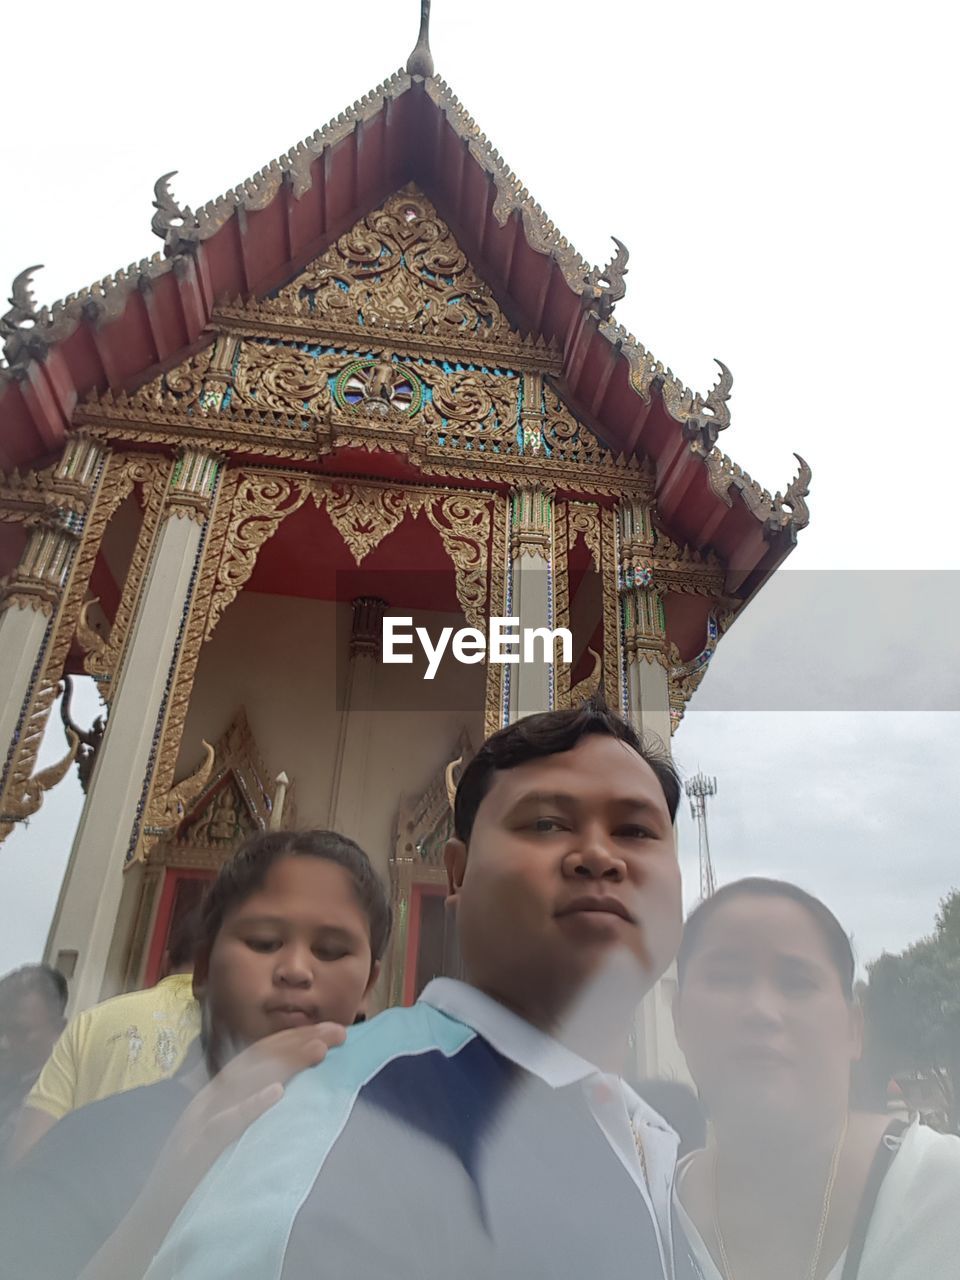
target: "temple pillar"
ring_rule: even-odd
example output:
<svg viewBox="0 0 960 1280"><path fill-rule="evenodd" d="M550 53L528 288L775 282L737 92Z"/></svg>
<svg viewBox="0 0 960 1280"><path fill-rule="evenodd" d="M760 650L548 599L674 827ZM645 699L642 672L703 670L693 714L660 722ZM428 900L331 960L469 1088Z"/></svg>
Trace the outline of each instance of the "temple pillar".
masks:
<svg viewBox="0 0 960 1280"><path fill-rule="evenodd" d="M34 671L39 661L48 625L58 603L76 539L68 513L52 513L37 519L30 531L19 565L5 586L0 599L0 688L3 692L0 708L0 744L6 757L32 688Z"/></svg>
<svg viewBox="0 0 960 1280"><path fill-rule="evenodd" d="M35 809L39 803L23 804L23 785L32 769L41 731L30 736L34 744L21 778L14 778L18 744L30 717L54 631L59 622L60 608L86 518L85 514L92 501L106 451L81 434L69 439L63 454L49 475L45 496L49 505L27 519L28 538L18 565L0 590L0 838Z"/></svg>
<svg viewBox="0 0 960 1280"><path fill-rule="evenodd" d="M663 602L655 582L653 568L654 536L650 507L639 498L625 498L618 509L620 544L620 609L621 639L625 660L627 717L649 744L671 751L668 645ZM656 983L637 1008L631 1037L632 1073L635 1079L658 1077L690 1081L685 1062L675 1036L670 1005L676 988L676 967L672 965L666 974Z"/></svg>
<svg viewBox="0 0 960 1280"><path fill-rule="evenodd" d="M386 602L373 596L354 599L349 651L349 660L339 730L335 769L332 782L328 826L361 843L366 791L369 784L368 766L370 745L376 713L374 695L382 642L382 625Z"/></svg>
<svg viewBox="0 0 960 1280"><path fill-rule="evenodd" d="M103 997L111 947L124 893L124 865L150 768L182 626L191 600L206 520L220 467L213 455L200 450L186 449L172 470L162 520L136 612L118 669L109 718L74 843L48 941L47 958L55 963L61 955L72 970L71 1009L82 1010Z"/></svg>
<svg viewBox="0 0 960 1280"><path fill-rule="evenodd" d="M553 496L538 486L524 486L511 494L510 594L508 600L508 615L519 619L520 636L532 628L552 628L551 564ZM553 667L545 659L540 644L535 649L536 660L524 663L522 651L518 654L519 660L504 667L509 684L509 718L511 722L532 713L548 710L553 704Z"/></svg>
<svg viewBox="0 0 960 1280"><path fill-rule="evenodd" d="M650 509L637 498L624 499L619 510L621 546L620 601L622 637L626 664L626 691L628 712L632 723L647 737L657 739L669 751L671 733L668 646L663 602L654 580L652 567L654 542Z"/></svg>

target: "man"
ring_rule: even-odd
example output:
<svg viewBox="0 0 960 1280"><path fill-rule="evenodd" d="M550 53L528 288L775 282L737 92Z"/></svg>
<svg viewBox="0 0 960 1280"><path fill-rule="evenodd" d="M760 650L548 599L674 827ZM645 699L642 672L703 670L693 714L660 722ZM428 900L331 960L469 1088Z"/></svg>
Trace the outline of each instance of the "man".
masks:
<svg viewBox="0 0 960 1280"><path fill-rule="evenodd" d="M78 1014L67 1024L26 1099L10 1143L10 1159L15 1162L23 1157L48 1130L69 1113L98 1100L168 1078L178 1069L200 1029L199 1007L193 995L191 977L196 911L185 914L175 925L162 964L163 977L154 987L117 996Z"/></svg>
<svg viewBox="0 0 960 1280"><path fill-rule="evenodd" d="M64 1012L67 1000L67 982L61 973L46 964L25 966L6 975L0 982L0 1164L5 1157L21 1105L35 1082L64 1026Z"/></svg>
<svg viewBox="0 0 960 1280"><path fill-rule="evenodd" d="M412 1009L391 1010L349 1033L345 1047L334 1049L322 1069L304 1071L213 1169L184 1210L148 1272L149 1280L259 1280L268 1275L295 1280L350 1276L352 1280L430 1280L449 1277L544 1280L595 1274L609 1280L657 1280L667 1273L667 1217L677 1137L621 1081L633 1008L674 957L681 929L680 880L672 826L681 788L669 759L643 746L630 726L600 705L528 717L489 738L463 773L455 801L455 835L445 850L451 909L456 910L466 982L435 979Z"/></svg>

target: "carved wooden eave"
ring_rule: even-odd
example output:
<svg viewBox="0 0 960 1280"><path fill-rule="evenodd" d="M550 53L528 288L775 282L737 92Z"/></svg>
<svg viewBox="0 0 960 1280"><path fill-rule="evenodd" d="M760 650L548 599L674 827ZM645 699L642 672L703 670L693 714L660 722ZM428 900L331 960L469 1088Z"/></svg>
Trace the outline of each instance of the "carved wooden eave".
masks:
<svg viewBox="0 0 960 1280"><path fill-rule="evenodd" d="M31 292L31 268L15 280L10 310L0 320L8 366L0 370L0 467L30 466L56 455L71 428L78 404L93 394L125 395L209 342L209 326L250 321L249 306L284 284L385 197L412 180L426 193L490 287L514 327L548 357L540 368L556 367L557 384L565 399L615 457L647 459L654 469L657 509L675 538L699 550L716 552L737 575L739 598L748 599L789 552L808 517L804 499L810 479L807 464L783 494L771 495L716 448L717 435L729 424L730 374L721 364L717 385L707 394L693 393L610 316L623 292L627 253L620 244L607 267L591 267L569 244L509 169L440 77L400 72L244 183L195 211L175 203L167 175L157 182L153 228L164 239L164 254L134 265L51 307L37 307Z"/></svg>

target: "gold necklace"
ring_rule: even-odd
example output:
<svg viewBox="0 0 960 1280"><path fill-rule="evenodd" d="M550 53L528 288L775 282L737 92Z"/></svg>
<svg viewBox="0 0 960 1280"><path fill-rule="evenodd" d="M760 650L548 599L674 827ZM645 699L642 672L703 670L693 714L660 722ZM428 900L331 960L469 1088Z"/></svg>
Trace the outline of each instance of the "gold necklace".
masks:
<svg viewBox="0 0 960 1280"><path fill-rule="evenodd" d="M818 1230L807 1280L816 1280L820 1264L826 1229L828 1223L833 1192L847 1131L848 1117L845 1116L838 1140L834 1148L826 1184ZM719 1251L723 1280L734 1280L733 1273L728 1257L719 1219L718 1188L718 1171L719 1151L715 1149L713 1164L713 1225Z"/></svg>

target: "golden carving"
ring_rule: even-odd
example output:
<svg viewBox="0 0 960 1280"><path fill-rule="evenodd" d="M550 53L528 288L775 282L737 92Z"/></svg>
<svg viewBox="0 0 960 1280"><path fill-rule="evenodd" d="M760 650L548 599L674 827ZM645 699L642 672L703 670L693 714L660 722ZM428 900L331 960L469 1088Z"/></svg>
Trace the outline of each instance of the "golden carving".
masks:
<svg viewBox="0 0 960 1280"><path fill-rule="evenodd" d="M183 812L175 816L171 830L155 844L149 858L149 865L181 865L217 867L232 852L239 840L257 830L273 829L277 812L281 812L286 826L296 826L294 787L282 773L272 785L252 733L245 710L241 707L212 751L213 766L204 783L193 797L183 803Z"/></svg>
<svg viewBox="0 0 960 1280"><path fill-rule="evenodd" d="M63 779L75 758L79 744L79 738L73 730L67 729L69 747L67 753L53 765L42 770L25 781L18 793L10 788L6 791L0 823L0 841L12 831L14 824L31 816L39 809L44 794Z"/></svg>
<svg viewBox="0 0 960 1280"><path fill-rule="evenodd" d="M508 560L511 525L511 500L509 494L495 500L492 534L490 564L490 590L488 610L491 615L506 616L506 597L508 573ZM484 710L484 737L488 737L503 725L505 718L504 705L504 664L489 662L486 666L486 676Z"/></svg>
<svg viewBox="0 0 960 1280"><path fill-rule="evenodd" d="M169 791L162 801L156 802L152 815L154 825L172 830L183 817L189 807L206 785L213 768L215 753L212 745L203 740L204 758L194 771Z"/></svg>
<svg viewBox="0 0 960 1280"><path fill-rule="evenodd" d="M554 508L552 527L552 544L551 563L553 579L553 617L551 626L570 629L569 570L569 504L557 503ZM558 660L553 665L554 695L553 700L555 707L562 708L570 706L571 682L571 664Z"/></svg>
<svg viewBox="0 0 960 1280"><path fill-rule="evenodd" d="M603 606L603 654L602 677L605 699L610 706L622 711L620 610L618 585L620 552L617 511L611 508L601 511L601 567Z"/></svg>
<svg viewBox="0 0 960 1280"><path fill-rule="evenodd" d="M513 491L511 505L511 555L515 557L524 553L539 555L545 560L549 557L553 540L553 496L544 488L535 484L527 484Z"/></svg>
<svg viewBox="0 0 960 1280"><path fill-rule="evenodd" d="M440 535L446 552L454 564L457 599L467 620L474 627L485 632L487 624L487 584L488 552L491 530L490 500L487 496L475 497L464 494L452 494L441 498L436 503L426 502L425 509L428 519Z"/></svg>
<svg viewBox="0 0 960 1280"><path fill-rule="evenodd" d="M457 598L471 626L485 628L487 597L487 568L491 528L490 497L458 492L359 484L353 482L300 475L244 473L239 477L222 556L216 570L214 596L209 614L205 639L210 637L223 612L252 574L260 548L274 533L283 519L301 506L308 496L327 512L358 565L407 516L423 511L441 538L445 550L454 565Z"/></svg>
<svg viewBox="0 0 960 1280"><path fill-rule="evenodd" d="M569 705L575 707L592 698L599 690L602 678L602 659L595 649L589 646L587 651L594 659L592 670L585 678L577 683L571 690L569 696Z"/></svg>
<svg viewBox="0 0 960 1280"><path fill-rule="evenodd" d="M109 704L113 695L113 678L116 674L138 601L144 584L150 553L161 517L171 466L170 461L160 456L145 456L131 459L128 474L140 488L140 496L143 512L136 542L109 634L105 639L88 625L87 612L95 600L86 601L81 611L77 631L78 640L85 651L84 670L96 680L101 695Z"/></svg>
<svg viewBox="0 0 960 1280"><path fill-rule="evenodd" d="M268 408L282 414L315 415L330 405L327 387L329 376L345 363L342 356L313 356L284 343L269 344L248 341L242 342L230 408L245 406L254 409Z"/></svg>
<svg viewBox="0 0 960 1280"><path fill-rule="evenodd" d="M349 327L392 329L446 335L456 344L462 336L479 336L488 341L509 328L502 312L427 199L412 186L391 196L380 209L366 217L275 298L260 305L262 310L297 314L321 321L333 322L339 332Z"/></svg>
<svg viewBox="0 0 960 1280"><path fill-rule="evenodd" d="M60 599L64 583L70 567L78 538L78 517L63 510L54 508L29 518L26 522L29 530L27 542L17 566L3 583L0 604L9 596L16 596L19 601L35 596L38 602L34 607L46 613L51 612Z"/></svg>
<svg viewBox="0 0 960 1280"><path fill-rule="evenodd" d="M122 502L133 489L141 462L141 455L108 454L98 478L93 463L99 466L103 455L99 450L91 454L85 449L81 459L85 474L93 477L88 513L68 571L58 609L54 617L39 673L29 699L29 707L22 721L18 739L8 759L3 789L0 793L0 813L7 813L8 797L22 796L30 780L49 713L58 694L65 660L73 642L80 611L87 593L90 576L107 524Z"/></svg>
<svg viewBox="0 0 960 1280"><path fill-rule="evenodd" d="M349 549L357 565L390 533L396 529L409 511L415 514L423 504L422 496L408 494L402 490L353 484L335 484L325 494L321 491L317 501L325 501L327 512L333 524Z"/></svg>
<svg viewBox="0 0 960 1280"><path fill-rule="evenodd" d="M253 571L260 548L274 533L285 516L300 508L309 490L297 485L294 479L278 476L234 473L231 485L231 497L229 511L218 502L218 512L222 509L228 522L222 542L221 557L215 571L215 584L204 639L209 638L228 604L232 602Z"/></svg>
<svg viewBox="0 0 960 1280"><path fill-rule="evenodd" d="M9 608L16 608L42 613L49 618L53 614L57 601L57 596L52 590L48 593L42 592L36 588L29 590L25 588L18 589L16 585L0 586L0 613Z"/></svg>
<svg viewBox="0 0 960 1280"><path fill-rule="evenodd" d="M190 519L202 525L206 520L210 507L220 463L214 452L188 445L181 452L174 465L165 499L165 506L175 517Z"/></svg>
<svg viewBox="0 0 960 1280"><path fill-rule="evenodd" d="M84 602L79 613L76 630L76 639L85 656L83 669L92 674L92 669L100 666L102 656L106 649L106 641L99 631L89 621L89 611L101 602L99 598L94 596Z"/></svg>
<svg viewBox="0 0 960 1280"><path fill-rule="evenodd" d="M599 511L595 505L576 502L570 502L568 506L569 528L569 541L568 550L572 549L578 535L582 535L590 556L594 571L599 573L601 556L600 547L601 539Z"/></svg>
<svg viewBox="0 0 960 1280"><path fill-rule="evenodd" d="M164 830L162 820L165 799L171 790L197 664L213 599L218 565L224 552L239 476L229 469L221 477L214 496L213 506L201 552L196 582L190 602L163 719L152 777L148 779L142 825L133 852L134 856L146 857Z"/></svg>

